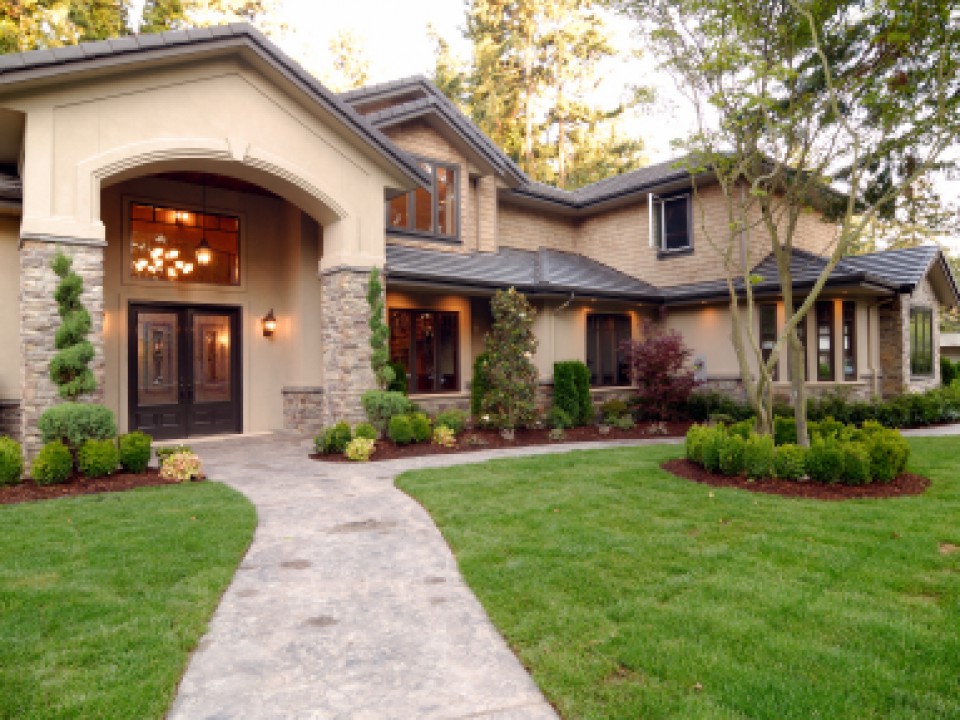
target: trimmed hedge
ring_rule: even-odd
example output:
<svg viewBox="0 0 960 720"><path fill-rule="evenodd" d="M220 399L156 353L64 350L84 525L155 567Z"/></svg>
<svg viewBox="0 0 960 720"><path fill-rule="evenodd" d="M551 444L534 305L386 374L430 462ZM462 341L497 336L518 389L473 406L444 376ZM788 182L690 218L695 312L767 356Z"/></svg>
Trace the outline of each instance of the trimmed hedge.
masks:
<svg viewBox="0 0 960 720"><path fill-rule="evenodd" d="M78 450L85 442L92 439L103 440L113 439L118 435L113 413L106 407L96 404L68 402L48 408L43 412L38 421L38 427L41 433L41 438L44 443L59 441L74 451Z"/></svg>
<svg viewBox="0 0 960 720"><path fill-rule="evenodd" d="M77 462L79 470L88 478L97 478L109 475L116 471L120 463L120 454L116 444L113 440L89 440L81 446L78 452Z"/></svg>
<svg viewBox="0 0 960 720"><path fill-rule="evenodd" d="M73 456L68 447L57 439L44 445L34 460L31 467L31 478L39 485L46 485L62 483L68 480L73 470Z"/></svg>
<svg viewBox="0 0 960 720"><path fill-rule="evenodd" d="M397 445L405 445L414 441L414 432L411 418L407 415L398 415L391 418L388 427L387 433L389 438Z"/></svg>
<svg viewBox="0 0 960 720"><path fill-rule="evenodd" d="M119 463L123 469L133 473L142 473L147 469L151 455L152 437L142 432L136 431L124 435L119 438Z"/></svg>
<svg viewBox="0 0 960 720"><path fill-rule="evenodd" d="M875 482L889 482L906 468L910 450L908 443L897 431L886 428L873 421L866 421L861 428L828 419L811 424L811 434L814 440L810 448L804 448L791 443L777 444L774 437L758 435L752 431L753 421L748 420L729 426L722 423L710 426L694 424L685 437L685 454L687 459L702 466L708 471L730 475L745 475L753 479L769 477L797 480L807 476L816 482L860 485ZM790 433L781 433L781 437L787 437Z"/></svg>
<svg viewBox="0 0 960 720"><path fill-rule="evenodd" d="M13 484L18 483L22 475L24 467L22 449L19 443L8 437L0 437L0 485Z"/></svg>

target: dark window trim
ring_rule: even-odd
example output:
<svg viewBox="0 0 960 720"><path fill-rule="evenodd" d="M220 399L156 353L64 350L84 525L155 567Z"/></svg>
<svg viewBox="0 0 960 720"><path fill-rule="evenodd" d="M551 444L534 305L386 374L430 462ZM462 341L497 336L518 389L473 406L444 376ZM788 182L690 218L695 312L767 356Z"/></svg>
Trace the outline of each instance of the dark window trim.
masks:
<svg viewBox="0 0 960 720"><path fill-rule="evenodd" d="M846 381L856 381L858 377L857 346L857 309L855 301L847 300L842 302L842 317L840 343L843 365L843 379ZM849 321L850 335L850 353L852 357L852 372L848 374L846 351L844 347L844 340ZM850 312L849 318L848 311Z"/></svg>
<svg viewBox="0 0 960 720"><path fill-rule="evenodd" d="M834 302L830 300L825 301L819 301L815 303L816 348L817 368L816 378L818 382L836 382L836 345L835 340L836 326ZM821 322L821 312L825 309L829 309L827 325L829 329L828 335L830 343L829 354L829 375L825 377L821 374L820 349L820 331L823 326Z"/></svg>
<svg viewBox="0 0 960 720"><path fill-rule="evenodd" d="M606 318L615 318L626 319L628 332L626 339L632 339L632 321L629 313L604 312L596 313L592 312L587 314L585 338L585 357L589 358L589 351L591 342L590 333L591 319L596 317L598 321ZM591 376L591 387L627 387L633 384L628 374L625 382L619 382L619 368L621 363L620 354L619 340L616 350L617 360L617 376L613 383L595 382ZM597 333L595 350L598 363L600 355L600 333ZM597 373L598 380L601 376L598 368Z"/></svg>
<svg viewBox="0 0 960 720"><path fill-rule="evenodd" d="M656 243L657 259L664 259L692 254L694 250L693 227L693 196L691 192L685 190L662 195L653 195L653 199L660 209L660 235L657 239ZM662 210L664 201L675 200L682 197L686 199L687 215L687 245L678 248L668 249L663 247L663 237L664 231ZM648 208L648 212L652 212L652 208Z"/></svg>
<svg viewBox="0 0 960 720"><path fill-rule="evenodd" d="M928 378L935 376L934 347L933 308L928 306L910 307L909 339L910 345L910 376ZM914 323L914 317L924 317L929 330L929 343L927 349L929 353L929 368L917 370L917 346L915 329L919 326Z"/></svg>
<svg viewBox="0 0 960 720"><path fill-rule="evenodd" d="M406 369L408 377L408 394L412 395L453 393L461 391L460 352L460 311L439 310L426 308L389 308L388 313L388 326L390 326L390 316L395 313L408 315L409 319L411 336ZM422 390L415 387L416 377L415 371L416 347L415 335L416 329L416 315L429 313L436 316L435 324L439 329L439 315L451 315L454 319L454 358L455 380L453 388L439 388L440 373L434 371L434 388L430 390ZM439 331L434 334L434 341L433 345L435 362L439 360Z"/></svg>
<svg viewBox="0 0 960 720"><path fill-rule="evenodd" d="M774 333L772 337L766 339L772 340L775 345L779 335L777 324L777 311L778 305L775 303L762 303L758 305L758 322L759 328L758 335L761 347L761 354L764 363L768 360L773 350L763 349L765 338L763 334L763 320L762 313L772 311L774 315ZM777 381L779 377L780 360L774 366L772 374L772 380Z"/></svg>
<svg viewBox="0 0 960 720"><path fill-rule="evenodd" d="M460 169L458 165L421 156L413 156L416 162L430 165L429 174L431 178L431 223L434 231L415 230L415 203L416 189L405 194L407 200L408 228L393 227L390 222L390 207L392 200L384 201L384 224L386 234L454 244L462 244L462 222L463 206L460 182ZM438 231L439 206L437 194L436 170L439 166L450 171L453 177L452 183L455 191L456 225L454 235L449 235Z"/></svg>

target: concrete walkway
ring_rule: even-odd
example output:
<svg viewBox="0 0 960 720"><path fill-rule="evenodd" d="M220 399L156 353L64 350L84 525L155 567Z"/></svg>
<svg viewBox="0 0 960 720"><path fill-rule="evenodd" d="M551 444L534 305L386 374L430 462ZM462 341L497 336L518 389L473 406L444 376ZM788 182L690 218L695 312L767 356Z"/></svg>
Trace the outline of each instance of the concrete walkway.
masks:
<svg viewBox="0 0 960 720"><path fill-rule="evenodd" d="M547 446L366 464L321 463L308 459L309 443L282 434L190 443L204 461L207 474L240 490L256 505L259 521L254 540L188 667L169 715L173 719L281 718L426 720L430 719L539 720L557 716L490 622L460 575L451 552L425 510L393 486L394 475L408 469L470 463L498 457L534 454L652 442L637 441Z"/></svg>

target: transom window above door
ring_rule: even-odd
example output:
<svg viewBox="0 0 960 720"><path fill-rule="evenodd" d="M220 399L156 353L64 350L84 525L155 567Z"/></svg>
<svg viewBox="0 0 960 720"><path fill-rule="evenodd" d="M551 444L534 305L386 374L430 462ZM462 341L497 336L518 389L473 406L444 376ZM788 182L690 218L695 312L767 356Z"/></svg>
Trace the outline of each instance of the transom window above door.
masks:
<svg viewBox="0 0 960 720"><path fill-rule="evenodd" d="M237 217L133 202L130 212L130 277L159 281L224 285L240 285L239 253L240 222Z"/></svg>
<svg viewBox="0 0 960 720"><path fill-rule="evenodd" d="M386 228L390 232L452 240L459 238L459 202L458 173L456 167L429 161L420 161L420 166L431 176L432 182L429 189L421 188L401 196L394 198L386 203Z"/></svg>

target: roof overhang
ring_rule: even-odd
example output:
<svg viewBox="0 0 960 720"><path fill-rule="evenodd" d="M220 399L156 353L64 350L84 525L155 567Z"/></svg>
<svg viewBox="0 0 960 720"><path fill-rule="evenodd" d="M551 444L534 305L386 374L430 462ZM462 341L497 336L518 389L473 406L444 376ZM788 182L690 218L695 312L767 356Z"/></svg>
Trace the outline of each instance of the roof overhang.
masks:
<svg viewBox="0 0 960 720"><path fill-rule="evenodd" d="M411 157L339 99L253 27L239 23L208 28L123 37L116 39L9 55L0 55L0 97L42 91L63 83L67 76L72 80L104 78L116 73L142 68L162 67L188 62L192 64L227 57L238 57L260 70L273 81L295 89L308 100L308 106L325 120L343 129L356 145L376 160L407 189L429 185L430 179Z"/></svg>

